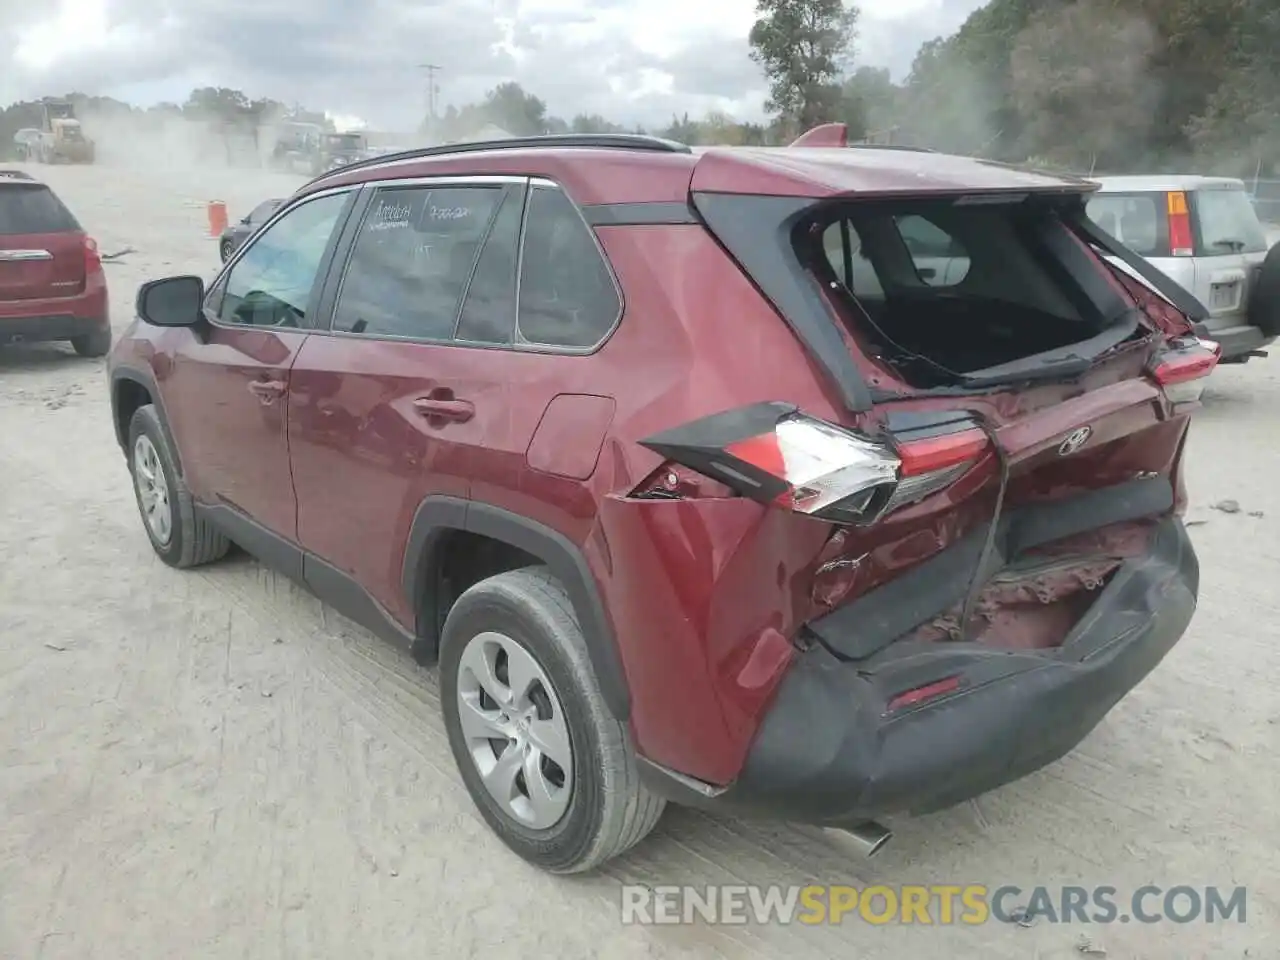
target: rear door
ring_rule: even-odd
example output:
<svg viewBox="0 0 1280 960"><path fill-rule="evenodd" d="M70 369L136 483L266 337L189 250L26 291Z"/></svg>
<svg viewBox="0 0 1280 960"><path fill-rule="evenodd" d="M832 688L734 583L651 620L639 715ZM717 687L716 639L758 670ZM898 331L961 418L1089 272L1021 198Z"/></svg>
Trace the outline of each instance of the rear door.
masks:
<svg viewBox="0 0 1280 960"><path fill-rule="evenodd" d="M0 177L0 302L63 298L77 295L83 291L86 275L85 237L75 218L47 186L36 182Z"/></svg>
<svg viewBox="0 0 1280 960"><path fill-rule="evenodd" d="M1245 325L1249 293L1268 249L1266 234L1242 185L1226 184L1203 187L1188 195L1188 205L1192 218L1195 243L1195 279L1192 291L1209 310L1210 316L1206 323L1211 331Z"/></svg>

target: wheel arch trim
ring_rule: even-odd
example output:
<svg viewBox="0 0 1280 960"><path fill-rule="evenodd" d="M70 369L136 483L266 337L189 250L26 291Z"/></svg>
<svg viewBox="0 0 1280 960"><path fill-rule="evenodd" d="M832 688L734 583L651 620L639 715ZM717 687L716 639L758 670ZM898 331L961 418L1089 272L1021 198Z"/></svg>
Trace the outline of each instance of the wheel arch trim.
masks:
<svg viewBox="0 0 1280 960"><path fill-rule="evenodd" d="M121 422L118 409L119 389L122 381L132 382L146 390L150 396L179 476L185 476L180 450L171 431L163 399L154 375L149 370L130 365L121 365L112 370L110 380L110 400L113 428L122 451L127 455L128 435L128 425Z"/></svg>
<svg viewBox="0 0 1280 960"><path fill-rule="evenodd" d="M580 548L562 534L542 524L490 504L443 496L427 497L416 510L406 546L402 576L405 595L417 617L418 643L438 648L438 612L433 603L428 579L436 568L446 535L453 530L481 535L511 545L541 560L565 587L581 627L592 666L606 704L614 718L623 722L630 716L630 697L614 632L604 606L596 580Z"/></svg>

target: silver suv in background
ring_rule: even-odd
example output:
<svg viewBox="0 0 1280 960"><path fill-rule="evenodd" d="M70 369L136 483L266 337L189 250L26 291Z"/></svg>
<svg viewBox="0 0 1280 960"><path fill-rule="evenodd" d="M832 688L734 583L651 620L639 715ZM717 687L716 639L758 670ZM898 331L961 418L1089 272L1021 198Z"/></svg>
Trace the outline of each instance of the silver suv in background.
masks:
<svg viewBox="0 0 1280 960"><path fill-rule="evenodd" d="M1263 349L1280 335L1280 255L1268 259L1270 241L1242 180L1199 176L1121 176L1095 178L1101 187L1088 204L1088 215L1098 226L1190 292L1206 309L1197 333L1222 345L1222 362L1246 362L1250 357L1266 355Z"/></svg>

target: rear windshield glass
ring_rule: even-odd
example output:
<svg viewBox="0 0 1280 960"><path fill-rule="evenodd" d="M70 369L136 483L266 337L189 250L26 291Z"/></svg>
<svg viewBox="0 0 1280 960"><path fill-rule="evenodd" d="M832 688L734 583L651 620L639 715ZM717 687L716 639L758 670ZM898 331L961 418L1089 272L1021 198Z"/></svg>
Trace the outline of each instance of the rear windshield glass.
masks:
<svg viewBox="0 0 1280 960"><path fill-rule="evenodd" d="M23 184L0 181L0 235L6 236L77 231L81 228L70 212L46 186L38 184Z"/></svg>
<svg viewBox="0 0 1280 960"><path fill-rule="evenodd" d="M847 204L836 220L820 223L822 268L849 297L836 300L876 357L886 360L911 382L919 386L942 385L972 375L986 376L993 369L1092 340L1121 321L1127 306L1109 287L1102 264L1047 206L949 203L899 205Z"/></svg>
<svg viewBox="0 0 1280 960"><path fill-rule="evenodd" d="M1194 195L1195 213L1199 231L1199 256L1227 256L1235 254L1264 252L1267 248L1265 232L1259 221L1254 207L1243 188L1222 190L1199 190Z"/></svg>
<svg viewBox="0 0 1280 960"><path fill-rule="evenodd" d="M1141 256L1148 257L1168 256L1167 228L1163 212L1167 204L1165 193L1109 194L1095 194L1088 204L1087 213L1093 222Z"/></svg>

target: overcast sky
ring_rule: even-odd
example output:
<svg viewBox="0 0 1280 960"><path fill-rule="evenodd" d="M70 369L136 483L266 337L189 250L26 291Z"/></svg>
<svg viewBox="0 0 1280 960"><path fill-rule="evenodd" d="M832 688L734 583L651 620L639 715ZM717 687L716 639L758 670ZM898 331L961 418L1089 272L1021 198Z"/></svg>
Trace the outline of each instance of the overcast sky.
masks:
<svg viewBox="0 0 1280 960"><path fill-rule="evenodd" d="M552 114L600 113L621 122L661 125L677 113L723 109L741 119L758 119L766 92L762 75L749 58L746 37L754 16L754 0L0 0L0 104L74 90L117 97L138 104L182 99L193 86L226 86L367 121L377 128L408 129L425 114L426 82L420 63L439 64L440 103L475 101L497 84L512 79L545 100ZM923 41L953 32L983 0L863 0L857 61L889 68L900 79Z"/></svg>

